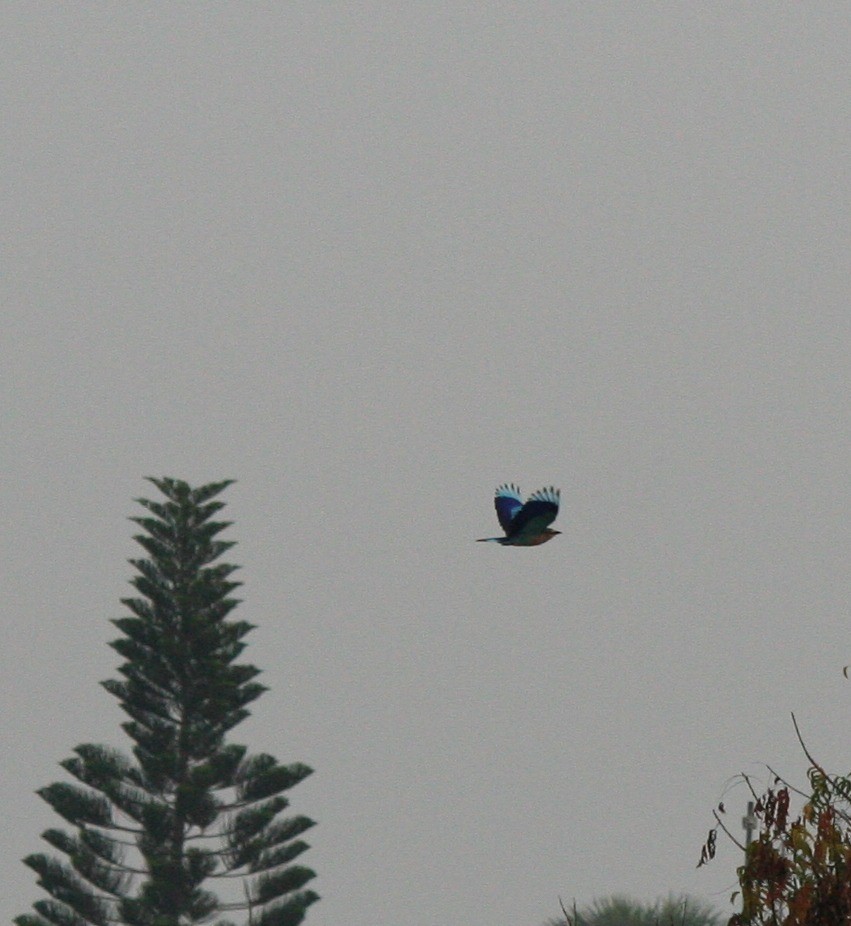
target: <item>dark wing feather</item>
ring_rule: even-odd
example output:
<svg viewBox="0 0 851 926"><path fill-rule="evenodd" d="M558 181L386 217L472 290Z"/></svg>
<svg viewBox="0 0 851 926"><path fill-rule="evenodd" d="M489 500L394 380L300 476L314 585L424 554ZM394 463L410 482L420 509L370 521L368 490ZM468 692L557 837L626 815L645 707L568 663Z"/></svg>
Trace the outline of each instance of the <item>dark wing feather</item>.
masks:
<svg viewBox="0 0 851 926"><path fill-rule="evenodd" d="M494 502L498 520L503 530L508 535L513 520L518 512L522 509L523 503L519 487L512 484L504 484L497 488Z"/></svg>
<svg viewBox="0 0 851 926"><path fill-rule="evenodd" d="M535 536L543 532L555 519L558 513L560 497L560 491L551 487L534 492L515 515L510 525L509 536L514 537L526 535Z"/></svg>

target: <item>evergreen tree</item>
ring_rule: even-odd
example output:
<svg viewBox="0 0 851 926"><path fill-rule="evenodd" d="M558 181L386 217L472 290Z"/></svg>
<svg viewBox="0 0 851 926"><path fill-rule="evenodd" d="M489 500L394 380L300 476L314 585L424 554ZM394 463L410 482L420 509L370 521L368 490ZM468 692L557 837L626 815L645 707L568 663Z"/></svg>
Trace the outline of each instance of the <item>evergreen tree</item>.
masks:
<svg viewBox="0 0 851 926"><path fill-rule="evenodd" d="M296 926L318 896L304 886L315 876L310 868L290 863L309 846L299 838L314 822L303 816L279 817L289 801L282 794L313 771L303 764L281 765L269 754L248 755L246 747L226 742L227 733L248 715L246 707L267 689L254 681L260 670L237 662L252 624L227 618L239 601L230 595L239 584L229 579L237 566L213 562L234 544L216 538L230 523L212 520L224 503L212 500L230 484L230 480L193 488L181 480L151 479L166 501L138 500L148 512L134 520L145 532L135 537L148 556L130 561L138 573L131 582L139 596L122 600L131 614L113 621L123 635L111 645L125 661L119 668L121 678L102 682L130 718L122 727L133 742L132 759L103 745L81 744L61 765L78 783L54 783L37 792L76 832L49 828L42 837L66 858L33 853L24 860L50 897L34 903L35 913L17 917L17 926L178 926L215 920L216 926L229 923L218 915L238 911L250 926ZM205 888L209 881L222 886L233 899L229 903Z"/></svg>
<svg viewBox="0 0 851 926"><path fill-rule="evenodd" d="M594 900L591 904L580 910L567 911L562 905L563 917L550 921L549 926L720 926L721 916L709 906L698 899L685 895L668 897L651 904L642 903L621 895Z"/></svg>

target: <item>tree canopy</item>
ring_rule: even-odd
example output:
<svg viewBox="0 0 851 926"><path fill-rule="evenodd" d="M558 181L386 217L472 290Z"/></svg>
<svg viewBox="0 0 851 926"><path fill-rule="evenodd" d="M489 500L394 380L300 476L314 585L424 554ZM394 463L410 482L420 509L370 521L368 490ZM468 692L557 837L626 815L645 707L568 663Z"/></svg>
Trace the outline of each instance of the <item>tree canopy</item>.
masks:
<svg viewBox="0 0 851 926"><path fill-rule="evenodd" d="M703 901L685 895L671 896L653 903L643 903L618 894L607 897L596 899L585 907L568 910L562 905L562 917L550 921L549 926L719 926L721 919L720 914Z"/></svg>
<svg viewBox="0 0 851 926"><path fill-rule="evenodd" d="M755 838L746 846L737 843L744 852L744 863L737 871L739 886L732 899L741 901L741 910L729 919L730 926L851 926L851 777L828 773L809 753L795 724L796 733L810 763L807 790L796 788L775 774L772 784L758 794L747 775L742 777L755 799L754 816L757 830ZM725 808L721 804L714 813L716 821L702 850L699 865L708 863L715 855L717 835L720 829L736 842L724 822ZM793 812L793 803L801 808Z"/></svg>
<svg viewBox="0 0 851 926"><path fill-rule="evenodd" d="M299 837L315 824L306 816L281 817L289 802L284 793L312 773L304 763L282 765L270 754L249 755L247 747L230 742L229 732L248 716L248 706L267 689L256 681L259 669L239 660L252 625L229 616L239 602L231 595L240 584L231 578L237 566L217 561L234 543L218 537L231 523L213 519L224 506L216 497L232 483L223 481L192 488L184 480L151 479L164 500L137 499L146 512L132 519L142 531L134 537L147 555L131 561L137 573L131 580L136 594L123 600L128 613L113 622L122 635L110 644L123 660L118 677L102 683L130 718L121 725L133 744L131 757L104 745L82 744L60 765L75 782L56 782L37 792L73 830L50 828L41 835L63 858L37 852L24 859L49 897L33 904L36 912L16 917L17 926L176 926L204 922L231 924L222 914L241 913L250 926L296 926L319 896L305 886L316 876L310 868L293 863L309 846Z"/></svg>

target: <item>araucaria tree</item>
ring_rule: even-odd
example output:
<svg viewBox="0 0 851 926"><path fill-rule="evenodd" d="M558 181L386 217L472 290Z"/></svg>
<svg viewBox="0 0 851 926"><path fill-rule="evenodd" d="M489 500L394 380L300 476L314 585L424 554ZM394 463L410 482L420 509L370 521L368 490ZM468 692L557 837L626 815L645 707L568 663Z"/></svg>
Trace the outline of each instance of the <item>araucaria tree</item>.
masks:
<svg viewBox="0 0 851 926"><path fill-rule="evenodd" d="M50 897L34 903L35 913L17 917L17 926L185 926L203 921L225 926L232 912L251 926L296 926L318 896L305 887L315 872L292 861L309 847L299 838L314 822L303 816L280 817L289 802L282 794L312 772L303 764L280 765L270 754L248 755L246 747L228 742L228 732L248 715L247 706L266 689L255 681L259 669L237 661L252 625L228 618L238 601L230 595L239 584L230 578L237 566L215 562L233 543L216 538L230 523L212 520L224 503L213 499L231 483L226 481L193 488L181 480L151 479L165 498L160 501L139 500L146 515L133 519L144 531L135 538L148 555L130 562L138 572L131 581L138 595L122 601L130 613L114 622L123 635L111 644L124 661L119 670L121 678L102 683L130 718L122 727L133 743L132 758L101 745L83 744L61 765L77 782L54 783L37 792L75 830L48 829L42 837L65 857L34 854L25 859Z"/></svg>

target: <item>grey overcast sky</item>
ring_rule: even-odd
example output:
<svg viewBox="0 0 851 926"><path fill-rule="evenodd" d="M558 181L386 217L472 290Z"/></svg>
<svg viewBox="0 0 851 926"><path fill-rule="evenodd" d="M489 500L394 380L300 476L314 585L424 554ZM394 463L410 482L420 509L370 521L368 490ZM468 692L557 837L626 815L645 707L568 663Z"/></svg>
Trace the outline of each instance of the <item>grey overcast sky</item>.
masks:
<svg viewBox="0 0 851 926"><path fill-rule="evenodd" d="M156 494L143 475L239 480L225 495L244 586L240 616L257 624L246 653L270 688L234 738L284 761L309 762L317 774L292 792L294 810L318 819L306 860L318 871L314 926L539 926L559 905L618 891L649 900L673 890L694 892L727 911L740 853L723 843L712 867L695 871L700 846L729 776L770 764L802 779L805 766L789 717L794 709L811 748L831 768L847 769L851 502L851 182L851 12L830 3L452 3L3 3L1 14L4 128L2 303L3 518L3 922L43 895L20 857L45 848L38 833L60 822L32 792L63 775L56 763L84 740L125 747L117 705L96 683L115 674L111 624L129 587L133 497ZM562 487L561 538L529 551L473 543L496 532L492 489L503 480ZM735 831L747 796L741 787L725 795Z"/></svg>

